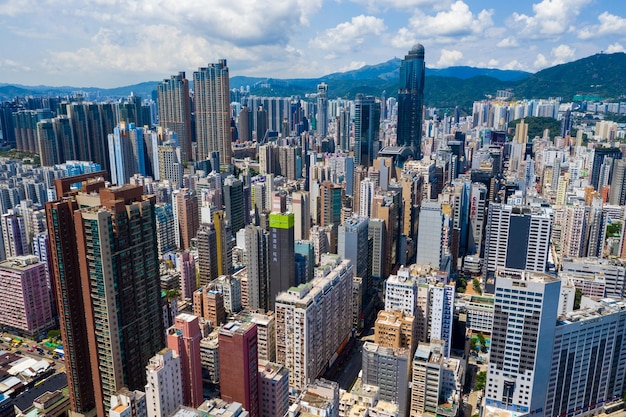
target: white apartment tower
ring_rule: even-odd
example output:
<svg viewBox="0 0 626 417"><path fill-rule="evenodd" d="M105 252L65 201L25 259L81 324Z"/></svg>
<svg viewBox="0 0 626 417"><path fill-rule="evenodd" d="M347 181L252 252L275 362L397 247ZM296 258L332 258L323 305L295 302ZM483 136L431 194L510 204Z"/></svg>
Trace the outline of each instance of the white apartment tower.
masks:
<svg viewBox="0 0 626 417"><path fill-rule="evenodd" d="M350 261L340 259L338 255L324 255L320 266L315 270L316 278L311 282L299 285L277 295L275 303L276 327L276 361L289 369L289 383L292 388L302 389L317 378L324 370L326 365L345 340L349 339L352 326L351 298L352 294L353 267Z"/></svg>
<svg viewBox="0 0 626 417"><path fill-rule="evenodd" d="M164 348L152 358L146 368L147 382L145 387L147 410L147 417L167 417L173 414L179 406L183 404L183 398L181 368L181 361L179 356L175 352L168 348Z"/></svg>

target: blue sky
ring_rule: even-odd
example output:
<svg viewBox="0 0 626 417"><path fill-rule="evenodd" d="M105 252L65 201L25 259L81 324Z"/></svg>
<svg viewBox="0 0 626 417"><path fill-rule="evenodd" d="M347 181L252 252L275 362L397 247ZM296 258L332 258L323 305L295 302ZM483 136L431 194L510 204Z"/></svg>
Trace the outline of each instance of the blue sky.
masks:
<svg viewBox="0 0 626 417"><path fill-rule="evenodd" d="M0 83L6 83L113 87L166 78L180 71L190 74L200 66L226 57L232 75L266 76L285 78L316 77L404 56L415 42L425 45L427 67L462 65L532 71L601 52L624 52L626 47L626 2L619 0L399 0L0 0Z"/></svg>

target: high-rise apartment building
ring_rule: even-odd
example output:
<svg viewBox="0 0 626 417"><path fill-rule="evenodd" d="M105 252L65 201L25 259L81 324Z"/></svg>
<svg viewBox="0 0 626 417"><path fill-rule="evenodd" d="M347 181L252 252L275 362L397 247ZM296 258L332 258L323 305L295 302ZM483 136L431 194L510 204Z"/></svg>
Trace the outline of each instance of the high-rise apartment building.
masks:
<svg viewBox="0 0 626 417"><path fill-rule="evenodd" d="M198 260L199 282L200 286L206 285L219 276L218 269L218 264L220 257L218 260L218 249L217 234L214 225L209 223L210 224L202 224L197 233L196 240L198 252Z"/></svg>
<svg viewBox="0 0 626 417"><path fill-rule="evenodd" d="M198 160L205 160L209 158L212 152L219 151L220 165L225 166L231 164L232 152L232 139L230 123L230 102L229 71L226 59L222 59L217 62L201 68L193 74L194 88L195 114L196 138L198 146ZM216 167L212 168L217 171Z"/></svg>
<svg viewBox="0 0 626 417"><path fill-rule="evenodd" d="M175 227L178 236L177 243L179 248L185 250L189 249L191 245L191 241L196 235L198 231L200 222L199 221L198 199L194 191L186 188L183 188L174 194L174 206Z"/></svg>
<svg viewBox="0 0 626 417"><path fill-rule="evenodd" d="M338 255L326 255L316 271L317 277L311 282L292 288L276 296L276 361L286 367L290 374L290 385L295 388L302 389L320 375L325 369L328 362L334 354L350 336L352 323L351 300L353 267L350 261L340 259Z"/></svg>
<svg viewBox="0 0 626 417"><path fill-rule="evenodd" d="M168 348L164 348L150 359L145 371L147 383L145 387L145 398L148 417L160 417L172 415L183 403L183 394L181 374L181 360L176 352Z"/></svg>
<svg viewBox="0 0 626 417"><path fill-rule="evenodd" d="M371 269L369 261L369 252L368 248L369 244L368 231L368 218L364 217L353 216L345 220L343 224L339 226L338 235L338 253L342 258L351 260L355 268L355 276L362 277L363 293L363 299L368 295L368 291L371 287Z"/></svg>
<svg viewBox="0 0 626 417"><path fill-rule="evenodd" d="M185 162L193 159L191 150L192 140L191 103L189 84L184 72L180 72L176 75L172 75L170 79L165 79L157 85L158 114L159 118L159 125L165 129L169 129L176 133L178 138L178 144L181 149L181 162Z"/></svg>
<svg viewBox="0 0 626 417"><path fill-rule="evenodd" d="M317 108L316 127L319 138L325 138L328 134L328 85L323 82L317 85Z"/></svg>
<svg viewBox="0 0 626 417"><path fill-rule="evenodd" d="M201 335L198 316L184 313L177 316L174 321L174 325L167 330L167 340L168 348L175 352L180 358L181 375L183 399L183 405L196 408L204 401L202 381L202 374L200 352L200 345Z"/></svg>
<svg viewBox="0 0 626 417"><path fill-rule="evenodd" d="M55 327L54 310L52 303L52 295L50 291L50 282L48 277L46 264L39 261L36 256L21 256L8 259L0 263L0 285L3 289L3 296L0 302L0 322L5 328L34 337L38 337L42 333Z"/></svg>
<svg viewBox="0 0 626 417"><path fill-rule="evenodd" d="M398 146L403 146L410 147L413 152L413 159L419 160L422 159L421 143L423 102L425 72L424 51L424 47L420 44L416 44L409 52L401 62L399 79L398 102L398 115L397 142Z"/></svg>
<svg viewBox="0 0 626 417"><path fill-rule="evenodd" d="M609 204L614 205L620 205L622 206L626 204L626 160L619 159L614 161L613 166L613 172L612 179L609 196Z"/></svg>
<svg viewBox="0 0 626 417"><path fill-rule="evenodd" d="M196 272L194 256L188 251L184 251L177 254L177 266L180 271L180 294L183 299L193 299L193 293L196 289Z"/></svg>
<svg viewBox="0 0 626 417"><path fill-rule="evenodd" d="M489 205L486 230L484 270L486 276L493 276L498 269L513 269L540 272L545 271L548 258L548 252L550 241L552 220L550 216L545 210L494 203Z"/></svg>
<svg viewBox="0 0 626 417"><path fill-rule="evenodd" d="M233 176L229 176L224 180L223 187L223 195L225 211L225 215L230 225L231 233L234 235L241 229L245 227L246 223L246 217L244 206L244 189L243 182Z"/></svg>
<svg viewBox="0 0 626 417"><path fill-rule="evenodd" d="M383 347L371 342L365 342L362 349L363 353L362 366L363 384L379 386L379 390L380 399L398 404L398 415L406 416L409 403L409 377L411 366L411 351L407 348L393 348Z"/></svg>
<svg viewBox="0 0 626 417"><path fill-rule="evenodd" d="M429 305L428 309L429 313L429 340L442 340L442 352L446 357L450 356L452 344L452 332L454 313L455 287L453 283L447 284L439 284L429 286Z"/></svg>
<svg viewBox="0 0 626 417"><path fill-rule="evenodd" d="M269 296L270 278L269 256L270 252L269 243L269 233L260 227L252 225L248 225L245 229L246 248L247 254L246 259L247 281L247 308L269 310L270 306Z"/></svg>
<svg viewBox="0 0 626 417"><path fill-rule="evenodd" d="M560 246L561 250L561 255L565 257L581 257L586 255L586 244L588 224L590 208L584 205L565 206L563 221Z"/></svg>
<svg viewBox="0 0 626 417"><path fill-rule="evenodd" d="M145 385L145 374L143 368L150 358L164 346L164 339L155 230L154 196L144 196L141 186L125 186L106 188L101 172L55 180L56 192L60 200L46 204L47 223L52 252L52 270L57 291L57 308L62 319L61 330L68 372L68 384L73 392L72 411L87 412L95 407L99 415L104 415L109 400L123 385L132 390L139 389ZM71 190L70 185L82 181L81 192ZM88 376L91 382L80 380Z"/></svg>
<svg viewBox="0 0 626 417"><path fill-rule="evenodd" d="M310 239L309 238L311 224L310 205L310 197L308 192L304 191L297 191L292 193L292 210L295 216L294 233L294 241Z"/></svg>
<svg viewBox="0 0 626 417"><path fill-rule="evenodd" d="M219 341L220 383L221 398L226 401L241 403L251 417L259 417L259 402L257 336L257 325L251 322L241 322L233 321L221 327L219 331Z"/></svg>
<svg viewBox="0 0 626 417"><path fill-rule="evenodd" d="M259 360L259 416L264 417L283 416L287 414L289 406L289 372L284 366L275 363Z"/></svg>
<svg viewBox="0 0 626 417"><path fill-rule="evenodd" d="M377 153L380 148L379 136L380 114L380 105L373 96L365 96L361 94L357 94L354 102L355 108L355 133L354 150L355 164L368 167L372 166L373 160L377 157Z"/></svg>
<svg viewBox="0 0 626 417"><path fill-rule="evenodd" d="M416 323L413 316L407 315L399 311L392 311L380 310L375 322L374 341L379 347L400 348L407 348L412 353L417 345L416 330Z"/></svg>

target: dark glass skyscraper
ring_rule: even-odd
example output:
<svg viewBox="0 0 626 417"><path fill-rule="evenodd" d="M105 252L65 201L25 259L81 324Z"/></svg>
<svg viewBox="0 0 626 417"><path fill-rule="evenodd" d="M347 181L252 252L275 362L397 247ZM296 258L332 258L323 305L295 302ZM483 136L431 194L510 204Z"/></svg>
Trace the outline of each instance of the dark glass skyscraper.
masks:
<svg viewBox="0 0 626 417"><path fill-rule="evenodd" d="M370 167L380 148L379 137L380 112L380 106L372 96L365 96L357 93L355 101L355 135L354 156L356 164Z"/></svg>
<svg viewBox="0 0 626 417"><path fill-rule="evenodd" d="M424 90L425 69L424 52L424 47L420 44L416 44L409 52L401 63L399 80L398 101L398 109L397 142L398 146L406 146L411 148L413 152L413 158L418 160L422 159L421 143L422 129L422 114Z"/></svg>

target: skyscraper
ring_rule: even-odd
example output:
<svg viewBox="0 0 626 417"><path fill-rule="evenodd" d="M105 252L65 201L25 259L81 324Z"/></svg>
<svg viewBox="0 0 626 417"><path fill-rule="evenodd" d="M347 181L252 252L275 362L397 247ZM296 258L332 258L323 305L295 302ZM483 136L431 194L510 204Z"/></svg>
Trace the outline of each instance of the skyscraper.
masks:
<svg viewBox="0 0 626 417"><path fill-rule="evenodd" d="M181 149L181 158L183 163L192 159L191 147L192 139L191 106L189 84L184 72L179 72L179 75L172 75L170 79L166 79L157 85L158 103L159 125L176 133L178 137L178 144Z"/></svg>
<svg viewBox="0 0 626 417"><path fill-rule="evenodd" d="M202 376L200 357L200 343L201 335L198 317L194 315L184 313L178 315L175 319L174 325L168 329L167 340L168 348L174 351L180 358L182 381L183 404L187 406L197 408L203 401Z"/></svg>
<svg viewBox="0 0 626 417"><path fill-rule="evenodd" d="M295 286L295 257L294 234L294 213L271 213L269 216L269 225L270 229L269 244L269 309L273 311L276 295L282 292L287 291L290 287Z"/></svg>
<svg viewBox="0 0 626 417"><path fill-rule="evenodd" d="M589 184L594 187L595 191L599 191L599 182L601 174L601 168L604 162L605 158L622 159L622 153L620 148L605 148L603 147L594 149L594 154L591 172L590 173L590 180ZM612 183L611 182L609 177L608 184Z"/></svg>
<svg viewBox="0 0 626 417"><path fill-rule="evenodd" d="M370 167L380 147L379 138L380 112L380 105L373 96L365 96L361 94L357 94L355 100L355 131L354 154L356 164Z"/></svg>
<svg viewBox="0 0 626 417"><path fill-rule="evenodd" d="M554 341L560 290L560 280L541 273L529 273L523 272L517 276L499 275L496 280L493 329L491 343L490 361L487 376L485 405L526 414L542 413L546 400L546 395L550 381L548 377L551 359L550 354Z"/></svg>
<svg viewBox="0 0 626 417"><path fill-rule="evenodd" d="M421 44L416 44L409 52L401 62L399 79L398 106L397 145L409 147L413 150L413 158L417 160L422 159L421 143L422 129L422 115L425 73L424 48Z"/></svg>
<svg viewBox="0 0 626 417"><path fill-rule="evenodd" d="M179 406L183 404L183 399L181 373L181 359L176 352L168 348L164 348L151 358L146 367L146 379L148 383L145 387L147 412L147 417L159 417L171 415Z"/></svg>
<svg viewBox="0 0 626 417"><path fill-rule="evenodd" d="M301 240L306 240L309 238L311 223L309 192L303 191L297 191L292 193L292 208L295 218L294 238L296 241Z"/></svg>
<svg viewBox="0 0 626 417"><path fill-rule="evenodd" d="M611 185L610 189L609 200L609 204L614 205L626 205L626 160L619 159L614 161L613 166L613 172Z"/></svg>
<svg viewBox="0 0 626 417"><path fill-rule="evenodd" d="M198 160L207 160L213 151L218 151L220 156L220 165L227 165L231 163L232 152L230 118L230 104L229 71L226 60L222 59L216 63L210 64L206 67L199 68L193 75L194 83L195 116L196 124L196 137L198 148ZM217 167L212 168L217 171Z"/></svg>
<svg viewBox="0 0 626 417"><path fill-rule="evenodd" d="M88 398L93 395L97 415L104 415L109 400L123 385L134 391L145 386L144 366L153 355L162 349L164 342L163 319L162 315L155 230L154 196L144 196L141 186L125 186L105 188L101 172L55 180L57 196L63 199L46 205L50 241L54 243L52 251L54 277L56 282L59 315L64 318L61 325L63 342L67 357L68 381L76 375L87 375L84 368L91 368L92 388L93 394L83 393ZM70 185L82 181L82 192L70 191ZM76 310L73 305L80 304L84 308ZM71 410L79 411L74 402ZM74 337L84 339L79 342Z"/></svg>
<svg viewBox="0 0 626 417"><path fill-rule="evenodd" d="M249 413L250 417L259 417L258 359L257 326L251 322L242 322L233 321L220 328L219 333L219 342L220 384L221 398L226 401L241 403Z"/></svg>
<svg viewBox="0 0 626 417"><path fill-rule="evenodd" d="M443 259L444 221L444 216L441 209L441 203L434 201L428 201L423 203L420 211L417 244L417 252L416 263L425 265L430 263L434 268L439 268Z"/></svg>
<svg viewBox="0 0 626 417"><path fill-rule="evenodd" d="M176 240L179 248L185 250L190 248L191 241L197 234L199 227L199 221L198 200L194 191L184 188L174 195L175 202L174 206L175 228L177 232Z"/></svg>
<svg viewBox="0 0 626 417"><path fill-rule="evenodd" d="M247 280L248 308L253 309L261 308L269 311L269 233L259 226L249 225L245 229L246 248L247 254L246 260L247 272Z"/></svg>
<svg viewBox="0 0 626 417"><path fill-rule="evenodd" d="M327 136L328 132L328 85L323 82L317 85L317 112L316 127L319 137L323 138Z"/></svg>

